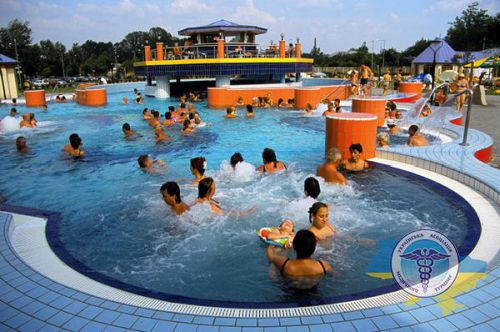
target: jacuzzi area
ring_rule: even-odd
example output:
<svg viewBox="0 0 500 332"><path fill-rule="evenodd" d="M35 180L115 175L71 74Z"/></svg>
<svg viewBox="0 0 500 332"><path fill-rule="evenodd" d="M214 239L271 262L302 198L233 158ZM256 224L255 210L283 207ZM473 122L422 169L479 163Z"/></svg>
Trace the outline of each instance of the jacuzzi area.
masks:
<svg viewBox="0 0 500 332"><path fill-rule="evenodd" d="M18 311L10 319L22 314L54 327L75 329L106 324L127 329L199 329L292 328L361 329L370 322L377 329L384 329L383 320L398 323L387 328L429 326L431 320L417 319L417 313L405 324L395 318L399 314L427 308L437 321L439 298L407 304L413 299L395 284L384 258L403 235L422 227L438 228L457 245L464 272L491 274L469 293L495 282L498 271L497 262L499 227L498 207L500 182L499 171L477 160L475 153L491 146L491 139L480 132L469 130L469 146L461 146L463 128L448 122L443 125L438 144L418 148L397 144L386 150L377 150L376 157L370 160L375 169L348 178L350 184L344 188L320 182L322 191L318 199L332 205L330 220L342 233L375 241L375 247L364 247L356 243L327 243L319 246L317 255L330 261L339 274L326 278L314 292L299 294L288 289L270 268L264 253L265 247L255 234L257 228L275 225L285 218L294 220L298 229L308 227L307 212L312 200L303 196L303 180L314 173L324 156L324 126L322 117L304 117L297 111L256 109L256 119L223 120L223 111L205 108L203 104L194 104L203 120L212 124L187 137L180 134L180 128L165 132L173 138L167 145L155 144L151 130L141 118L142 108L149 107L165 112L168 105L176 105L177 101L163 102L147 99L143 105L120 105L121 96L126 95L131 101L133 85L108 88L108 106L100 108L86 108L70 104L49 104L49 113L35 112L41 127L31 132L22 131L33 151L33 155L17 156L12 142L20 132L4 134L0 137L0 153L7 158L1 166L1 193L9 200L1 205L3 224L1 278L2 302ZM183 200L193 205L197 190L190 184L189 159L200 155L208 160L207 174L215 179L217 187L216 197L226 209L235 211L257 206L255 214L240 218L214 217L195 207L183 218L173 217L159 196L159 187L167 180L179 180ZM270 176L249 172L235 176L228 168L227 159L238 150L252 166L260 166L263 147L272 147L289 168L286 172ZM62 157L60 150L72 131L82 136L87 154L86 162L75 162ZM143 152L166 161L168 168L163 175L144 174L138 169L136 159ZM126 121L143 136L134 141L125 141L120 128ZM56 311L50 317L42 318L41 308L31 313L23 311L32 303L39 303ZM23 175L10 183L6 180L17 166ZM9 304L21 298L28 302L18 308ZM58 325L58 313L72 316Z"/></svg>

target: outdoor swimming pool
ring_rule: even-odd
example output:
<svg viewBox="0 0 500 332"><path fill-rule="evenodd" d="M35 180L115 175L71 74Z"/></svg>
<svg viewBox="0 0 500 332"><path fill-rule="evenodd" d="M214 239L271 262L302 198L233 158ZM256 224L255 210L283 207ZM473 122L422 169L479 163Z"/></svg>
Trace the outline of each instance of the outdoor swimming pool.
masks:
<svg viewBox="0 0 500 332"><path fill-rule="evenodd" d="M144 105L120 105L121 97L125 94L132 100L132 87L128 86L126 92L109 93L109 105L103 108L85 108L70 104L50 104L48 113L36 112L41 127L31 131L26 130L0 135L0 152L4 160L0 167L1 180L0 193L12 204L62 212L62 219L58 226L58 236L66 251L87 267L79 270L95 271L110 278L150 291L150 295L164 297L160 293L205 300L248 302L254 303L271 302L293 303L346 296L388 286L393 282L374 278L367 275L369 265L385 247L388 240L398 241L403 235L422 227L431 227L445 234L459 247L467 236L466 229L469 211L467 205L435 184L382 167L351 177L349 187L323 186L319 199L331 205L330 221L342 233L373 240L378 244L374 247L361 245L355 241L328 241L320 245L317 254L331 262L337 273L323 281L316 290L305 293L297 293L287 288L269 265L264 254L265 247L254 233L258 228L278 224L284 218L294 219L297 229L308 227L307 210L313 202L303 196L303 182L323 159L324 144L323 121L320 117L304 117L296 112L272 110L257 110L255 119L241 118L225 121L221 110L206 110L202 104L195 105L204 121L211 121L214 125L201 128L192 136L182 136L178 127L166 130L173 140L167 144L155 144L151 128L140 118L143 107L152 107L164 113L168 105L177 103L147 98ZM201 155L208 160L208 175L214 177L217 185L216 197L225 210L242 210L256 205L258 212L243 218L215 217L206 211L206 206L197 206L180 218L173 217L159 195L159 188L164 181L173 180L180 182L183 198L189 205L195 202L196 188L190 184L189 159ZM261 164L261 153L264 147L272 147L289 168L286 172L270 176L243 171L237 179L221 164L237 151L241 152L247 161L255 166ZM87 156L84 161L73 161L61 154L60 150L72 132L77 132L83 140ZM163 175L144 174L137 167L137 157L145 152L168 163L168 169ZM14 140L22 132L34 152L23 157L15 153ZM120 127L126 121L143 136L131 141L124 140Z"/></svg>

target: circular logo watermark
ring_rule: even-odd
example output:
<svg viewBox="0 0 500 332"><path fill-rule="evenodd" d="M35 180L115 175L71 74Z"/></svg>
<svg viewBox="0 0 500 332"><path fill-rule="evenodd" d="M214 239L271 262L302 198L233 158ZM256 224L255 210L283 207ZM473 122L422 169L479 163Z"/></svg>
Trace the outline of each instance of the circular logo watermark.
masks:
<svg viewBox="0 0 500 332"><path fill-rule="evenodd" d="M408 293L417 297L430 297L438 295L450 288L458 275L459 267L459 263L457 251L454 245L447 237L440 233L429 229L423 229L409 234L402 238L397 244L392 253L391 267L393 276L402 289Z"/></svg>

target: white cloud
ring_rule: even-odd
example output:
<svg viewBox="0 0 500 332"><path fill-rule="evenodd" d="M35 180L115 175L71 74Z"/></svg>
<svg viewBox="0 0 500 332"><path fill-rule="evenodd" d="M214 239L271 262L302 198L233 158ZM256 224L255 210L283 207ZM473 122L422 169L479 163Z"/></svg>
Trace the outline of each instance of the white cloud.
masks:
<svg viewBox="0 0 500 332"><path fill-rule="evenodd" d="M304 7L308 8L312 7L329 8L341 9L343 6L342 0L297 0L297 3L298 7Z"/></svg>
<svg viewBox="0 0 500 332"><path fill-rule="evenodd" d="M396 13L392 12L391 11L390 16L394 21L399 22L400 22L400 18Z"/></svg>
<svg viewBox="0 0 500 332"><path fill-rule="evenodd" d="M117 11L124 12L132 12L136 10L137 8L137 6L130 0L121 0L116 7Z"/></svg>
<svg viewBox="0 0 500 332"><path fill-rule="evenodd" d="M439 0L424 10L424 13L434 13L438 14L442 12L443 11L449 12L450 11L461 11L467 8L467 6L473 2L474 1L468 0L455 0L451 1L447 0Z"/></svg>
<svg viewBox="0 0 500 332"><path fill-rule="evenodd" d="M278 20L276 18L267 12L259 9L254 4L253 0L246 0L244 5L236 7L233 14L230 17L230 19L235 21L238 23L274 23Z"/></svg>
<svg viewBox="0 0 500 332"><path fill-rule="evenodd" d="M201 12L212 11L212 7L209 6L209 5L202 1L198 0L174 0L170 5L171 9L172 9L178 12Z"/></svg>

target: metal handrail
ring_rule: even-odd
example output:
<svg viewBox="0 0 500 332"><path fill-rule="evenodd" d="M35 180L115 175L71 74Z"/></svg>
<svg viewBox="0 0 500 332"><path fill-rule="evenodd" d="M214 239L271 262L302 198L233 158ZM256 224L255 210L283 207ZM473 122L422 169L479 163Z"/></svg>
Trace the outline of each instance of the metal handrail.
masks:
<svg viewBox="0 0 500 332"><path fill-rule="evenodd" d="M468 102L467 108L466 121L464 127L464 129L463 140L461 144L462 146L466 146L467 144L467 140L468 132L470 121L470 117L472 102L473 90L471 89L467 89L455 95L455 99L459 96L463 94L468 94L469 97Z"/></svg>
<svg viewBox="0 0 500 332"><path fill-rule="evenodd" d="M470 117L472 102L472 97L474 93L472 89L467 89L465 90L460 92L454 95L453 99L455 99L460 96L466 93L469 97L467 107L466 121L464 125L464 131L462 144L461 142L460 145L465 146L467 145L467 141L468 131L470 123ZM428 101L432 97L435 92L435 91L444 86L450 86L450 84L446 82L444 82L438 86L433 89L430 94Z"/></svg>
<svg viewBox="0 0 500 332"><path fill-rule="evenodd" d="M321 98L319 103L318 104L318 105L324 100L327 98L328 98L333 94L338 92L340 90L337 88L333 91L332 91L327 94L322 98ZM339 84L337 85L341 86L339 85L344 85L344 83L351 81L348 79L346 79L344 80ZM342 91L341 89L340 91ZM344 88L345 90L345 87Z"/></svg>

